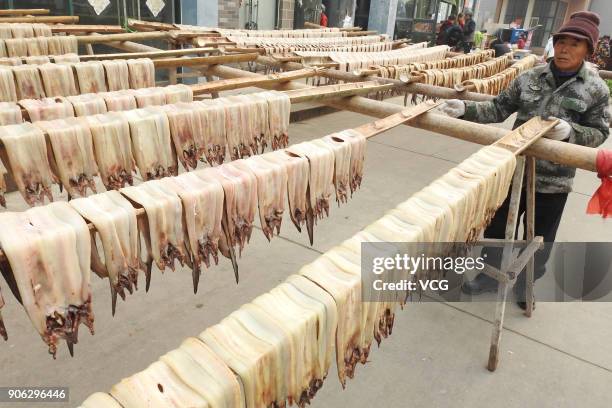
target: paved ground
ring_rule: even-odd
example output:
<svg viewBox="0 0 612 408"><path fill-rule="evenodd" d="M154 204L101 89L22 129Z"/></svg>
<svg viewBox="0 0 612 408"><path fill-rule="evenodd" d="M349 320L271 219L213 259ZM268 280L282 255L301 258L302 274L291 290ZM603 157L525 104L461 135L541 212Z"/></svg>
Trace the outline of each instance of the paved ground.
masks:
<svg viewBox="0 0 612 408"><path fill-rule="evenodd" d="M350 236L451 168L479 147L469 143L402 126L375 138L368 143L365 178L362 188L346 206L332 208L331 216L317 225L314 246L309 248L306 234L297 233L286 216L281 236L268 243L259 229L255 230L251 242L240 260L241 282L236 286L228 260L206 272L197 295L192 294L190 270L154 274L150 292L140 291L119 304L116 316L112 319L107 282L93 277L96 335L91 337L83 328L74 359L63 346L56 361L52 360L21 308L5 289L4 295L8 303L2 311L10 336L8 343L0 343L0 385L28 386L59 385L71 387L71 406L75 406L93 391L106 390L122 378L142 369L190 335L196 335L254 297L270 289L324 251ZM494 304L480 303L412 303L397 314L393 335L371 354L371 362L357 368L355 379L348 382L346 390L342 391L333 366L326 383L313 402L312 407L371 407L377 405L388 407L610 407L612 376L612 304L567 304L539 303L533 319L526 319L514 304L509 304L502 346L501 367L493 374L485 370ZM610 223L584 214L585 204L598 183L594 174L580 174L560 229L559 240L610 240ZM370 118L352 113L342 112L291 125L291 143L310 139L366 122ZM20 198L13 195L9 200L16 203Z"/></svg>

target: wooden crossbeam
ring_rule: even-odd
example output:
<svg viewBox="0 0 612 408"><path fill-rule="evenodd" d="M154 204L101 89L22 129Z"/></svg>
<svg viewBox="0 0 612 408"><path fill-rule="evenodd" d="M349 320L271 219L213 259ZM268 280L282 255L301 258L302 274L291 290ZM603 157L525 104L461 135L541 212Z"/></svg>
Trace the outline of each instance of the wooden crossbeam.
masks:
<svg viewBox="0 0 612 408"><path fill-rule="evenodd" d="M50 9L2 9L4 10L0 10L0 16L12 16L33 15L45 15L50 13Z"/></svg>
<svg viewBox="0 0 612 408"><path fill-rule="evenodd" d="M68 33L72 34L81 33L121 33L125 32L124 28L120 26L116 25L90 25L68 24L63 24L59 25L51 25L50 28L53 33Z"/></svg>
<svg viewBox="0 0 612 408"><path fill-rule="evenodd" d="M118 59L152 58L152 59L183 56L207 54L212 53L217 54L221 51L216 48L206 47L208 48L193 48L170 50L153 51L125 53L103 54L88 55L80 56L81 61L99 60Z"/></svg>
<svg viewBox="0 0 612 408"><path fill-rule="evenodd" d="M25 16L5 17L0 17L0 23L35 23L58 24L58 23L65 24L76 24L79 20L79 16L29 16Z"/></svg>

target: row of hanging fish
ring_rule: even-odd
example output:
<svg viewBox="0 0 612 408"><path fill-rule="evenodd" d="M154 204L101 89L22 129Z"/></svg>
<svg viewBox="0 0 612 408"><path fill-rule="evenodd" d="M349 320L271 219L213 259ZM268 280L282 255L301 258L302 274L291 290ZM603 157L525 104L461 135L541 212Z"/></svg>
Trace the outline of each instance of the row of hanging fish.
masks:
<svg viewBox="0 0 612 408"><path fill-rule="evenodd" d="M145 274L145 288L149 288L153 262L162 273L167 268L174 270L176 262L191 267L194 292L198 289L202 262L207 266L218 263L219 253L232 260L238 282L235 247L241 252L250 239L257 215L267 240L280 233L282 218L287 208L294 224L299 230L307 222L311 241L314 224L328 213L334 191L338 205L360 186L365 155L365 137L351 129L310 142L306 142L281 150L221 165L103 193L66 202L53 203L21 212L0 212L0 248L4 251L10 270L4 270L15 284L11 289L18 297L51 353L55 356L58 340L65 339L72 354L72 345L76 343L79 324L83 323L93 332L93 314L91 306L90 270L100 277L109 279L114 315L117 295L123 299L137 288L140 274ZM1 335L6 336L6 332L0 318ZM144 214L138 217L137 208L143 208ZM90 233L86 220L95 227Z"/></svg>
<svg viewBox="0 0 612 408"><path fill-rule="evenodd" d="M146 369L127 378L112 387L109 393L95 393L81 404L81 408L114 408L245 407L249 408L280 407L295 404L301 407L310 402L322 384L335 357L338 377L344 388L347 378L354 378L356 364L369 361L371 345L375 340L378 344L392 332L396 308L407 301L409 293L398 291L396 296L384 299L375 293L368 293L367 301L362 296L361 245L366 242L375 247L380 243L404 243L468 241L487 223L487 218L504 202L516 163L513 153L497 147L485 147L439 179L349 239L328 251L267 293L256 298L198 336L188 338L176 349L164 355ZM394 282L398 279L412 279L403 269L382 278ZM393 256L403 250L398 248L377 247L383 256ZM448 249L440 246L429 246L432 256L446 254Z"/></svg>
<svg viewBox="0 0 612 408"><path fill-rule="evenodd" d="M0 39L24 38L41 37L51 37L52 35L51 27L47 24L37 23L0 23Z"/></svg>
<svg viewBox="0 0 612 408"><path fill-rule="evenodd" d="M233 42L242 47L256 47L265 49L267 54L278 53L290 53L296 51L362 51L366 52L383 51L391 50L393 46L393 42L384 41L384 37L377 35L372 36L350 37L322 38L289 38L267 37L229 37L228 39Z"/></svg>
<svg viewBox="0 0 612 408"><path fill-rule="evenodd" d="M39 65L47 63L75 63L80 62L80 58L77 54L69 53L70 54L54 55L24 56L20 57L0 57L0 66L14 66L27 64L30 65Z"/></svg>
<svg viewBox="0 0 612 408"><path fill-rule="evenodd" d="M46 97L71 96L81 94L155 87L155 68L152 60L147 58L140 59L92 61L71 63L45 63L38 65L32 65L0 66L0 101L11 102L26 99L38 99Z"/></svg>
<svg viewBox="0 0 612 408"><path fill-rule="evenodd" d="M0 39L0 57L15 57L38 56L53 55L74 54L78 54L78 43L76 37L71 35L61 36L57 35L55 36L42 36L27 38L18 38Z"/></svg>
<svg viewBox="0 0 612 408"><path fill-rule="evenodd" d="M515 63L511 66L500 72L489 77L480 79L469 79L463 82L464 86L474 85L475 92L493 95L497 95L509 86L512 81L522 72L531 68L537 63L537 57L534 55L528 55Z"/></svg>
<svg viewBox="0 0 612 408"><path fill-rule="evenodd" d="M220 164L229 159L234 160L258 154L268 148L275 150L288 146L288 132L291 101L283 92L267 91L246 95L220 98L206 101L182 102L161 106L153 106L121 112L110 112L78 118L68 118L0 126L0 141L4 147L8 160L5 164L25 201L30 205L43 204L46 198L53 202L51 187L55 182L67 190L69 198L86 196L87 190L96 191L94 177L99 175L106 189L117 189L133 183L136 168L144 181L178 174L178 161L187 170L195 169L199 162L207 162L210 166ZM158 105L169 101L162 88L146 88L132 91L136 93L150 91L152 96L160 98ZM88 95L73 97L88 105L87 113L95 113L96 101L105 101L98 95L92 95L91 100L83 100ZM183 99L192 99L191 89L184 85L167 86L183 91ZM44 101L29 101L38 104L28 110L33 119L33 109L38 109Z"/></svg>
<svg viewBox="0 0 612 408"><path fill-rule="evenodd" d="M193 92L189 86L178 84L161 87L133 89L96 93L89 93L65 97L56 97L36 99L26 99L16 102L0 102L0 125L20 124L25 120L22 109L26 112L27 121L32 122L86 116L110 112L131 110L151 106L158 106L182 102L193 102Z"/></svg>
<svg viewBox="0 0 612 408"><path fill-rule="evenodd" d="M486 78L502 71L510 65L513 61L506 55L470 66L457 68L420 70L412 72L411 75L423 78L420 82L432 85L446 87L453 87L460 84L464 81L468 79Z"/></svg>
<svg viewBox="0 0 612 408"><path fill-rule="evenodd" d="M374 52L344 52L322 51L296 51L295 54L305 59L305 62L323 62L324 59L330 59L339 65L338 69L344 71L352 72L361 68L366 68L372 65L394 65L441 59L445 57L450 47L444 45L427 48L427 43L418 43L390 51Z"/></svg>
<svg viewBox="0 0 612 408"><path fill-rule="evenodd" d="M371 65L367 69L376 69L379 71L378 75L384 78L400 79L403 75L409 75L413 72L421 70L439 69L462 68L486 62L492 59L495 56L493 50L483 50L467 54L463 54L451 57L427 61L417 62L401 65Z"/></svg>

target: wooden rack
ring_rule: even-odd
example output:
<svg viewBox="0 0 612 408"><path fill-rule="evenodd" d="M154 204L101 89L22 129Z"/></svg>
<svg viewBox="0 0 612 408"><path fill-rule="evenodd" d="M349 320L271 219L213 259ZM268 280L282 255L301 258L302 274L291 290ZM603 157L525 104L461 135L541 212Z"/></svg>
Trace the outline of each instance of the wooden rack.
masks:
<svg viewBox="0 0 612 408"><path fill-rule="evenodd" d="M42 15L38 16L32 16L24 15L26 16L4 17L0 17L0 23L35 23L58 24L76 24L79 20L79 16L46 16Z"/></svg>
<svg viewBox="0 0 612 408"><path fill-rule="evenodd" d="M50 14L50 10L48 9L3 9L1 10L0 11L0 16L8 16L35 15L43 15Z"/></svg>

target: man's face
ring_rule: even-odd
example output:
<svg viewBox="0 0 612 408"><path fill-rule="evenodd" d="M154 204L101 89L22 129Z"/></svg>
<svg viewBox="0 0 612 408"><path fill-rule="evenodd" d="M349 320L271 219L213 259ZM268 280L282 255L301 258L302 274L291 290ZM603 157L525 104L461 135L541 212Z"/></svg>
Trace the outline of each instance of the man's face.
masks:
<svg viewBox="0 0 612 408"><path fill-rule="evenodd" d="M582 39L577 39L565 36L560 38L555 42L554 49L554 59L555 65L560 71L573 72L578 70L583 62L589 51L587 41Z"/></svg>

